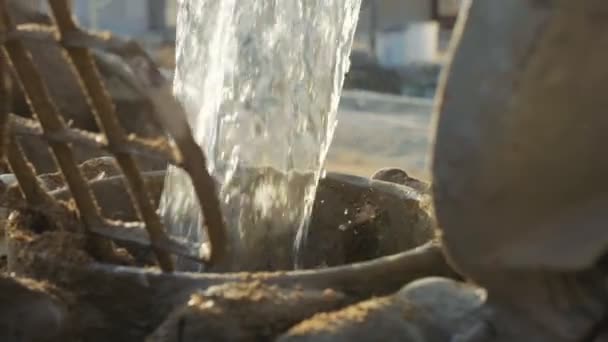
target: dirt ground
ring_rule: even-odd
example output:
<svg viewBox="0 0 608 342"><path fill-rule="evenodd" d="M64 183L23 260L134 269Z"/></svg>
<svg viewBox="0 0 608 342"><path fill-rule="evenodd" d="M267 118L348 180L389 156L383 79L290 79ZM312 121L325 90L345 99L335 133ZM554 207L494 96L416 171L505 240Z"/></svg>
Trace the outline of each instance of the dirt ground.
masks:
<svg viewBox="0 0 608 342"><path fill-rule="evenodd" d="M338 124L328 156L327 163L327 170L332 171L342 172L369 177L373 172L383 167L393 166L403 169L413 176L428 180L427 161L430 149L430 123L432 107L431 100L347 90L343 94L338 116Z"/></svg>

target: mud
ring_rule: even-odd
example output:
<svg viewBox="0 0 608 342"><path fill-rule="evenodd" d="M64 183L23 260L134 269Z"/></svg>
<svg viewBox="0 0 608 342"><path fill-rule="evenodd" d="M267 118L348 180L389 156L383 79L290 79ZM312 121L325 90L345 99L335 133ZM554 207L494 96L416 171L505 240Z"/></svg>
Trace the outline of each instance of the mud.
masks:
<svg viewBox="0 0 608 342"><path fill-rule="evenodd" d="M67 218L62 222L53 222L38 213L32 212L16 212L12 213L6 228L8 256L8 269L12 272L22 272L29 273L42 266L37 264L37 258L41 256L51 258L55 258L69 264L83 266L95 262L108 262L125 265L134 263L127 261L132 259L124 249L114 248L111 255L99 255L91 242L92 235L87 234L77 223L76 218ZM68 213L72 210L67 204L65 209Z"/></svg>

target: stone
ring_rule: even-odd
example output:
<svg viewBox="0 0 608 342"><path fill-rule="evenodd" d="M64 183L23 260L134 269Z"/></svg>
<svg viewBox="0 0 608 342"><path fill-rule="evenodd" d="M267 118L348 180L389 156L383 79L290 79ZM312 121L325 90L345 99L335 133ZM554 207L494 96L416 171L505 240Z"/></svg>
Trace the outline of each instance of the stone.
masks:
<svg viewBox="0 0 608 342"><path fill-rule="evenodd" d="M29 341L70 341L73 333L72 320L69 307L58 290L47 284L27 279L19 279L0 274L0 340L8 342Z"/></svg>
<svg viewBox="0 0 608 342"><path fill-rule="evenodd" d="M429 277L414 281L407 285L397 293L397 296L406 300L425 312L425 316L428 320L425 325L432 330L425 333L427 335L440 331L446 336L451 336L459 332L461 324L472 319L476 320L477 314L485 302L486 296L485 290L474 285L460 282L451 279L436 277Z"/></svg>
<svg viewBox="0 0 608 342"><path fill-rule="evenodd" d="M293 327L286 333L278 338L277 342L361 342L373 341L394 342L408 341L413 342L423 342L427 341L423 335L422 331L415 321L420 314L417 308L413 306L405 300L395 296L376 298L365 301L335 312L318 314L307 320ZM441 341L436 339L432 341Z"/></svg>
<svg viewBox="0 0 608 342"><path fill-rule="evenodd" d="M443 278L430 277L414 281L392 296L372 299L356 304L335 312L319 314L295 326L280 338L278 342L337 341L404 341L445 342L461 331L461 325L478 319L477 313L485 299L484 291L474 286Z"/></svg>
<svg viewBox="0 0 608 342"><path fill-rule="evenodd" d="M201 293L192 295L188 303L174 312L146 341L151 342L200 342L209 341L217 342L228 341L232 342L245 341L269 341L296 323L313 315L318 312L331 310L346 305L348 299L343 295L331 290L306 290L294 288L283 288L263 284L259 282L246 282L242 283L228 283L224 285L211 287Z"/></svg>
<svg viewBox="0 0 608 342"><path fill-rule="evenodd" d="M419 180L409 176L406 171L398 168L389 167L387 168L383 168L375 172L370 178L374 179L394 183L403 185L411 188L418 191L422 194L430 194L430 184Z"/></svg>

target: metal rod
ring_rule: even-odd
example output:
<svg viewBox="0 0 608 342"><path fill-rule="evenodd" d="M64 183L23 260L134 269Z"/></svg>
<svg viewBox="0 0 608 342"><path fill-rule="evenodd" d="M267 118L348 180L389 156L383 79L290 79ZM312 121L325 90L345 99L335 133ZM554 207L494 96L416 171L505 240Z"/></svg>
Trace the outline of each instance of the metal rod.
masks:
<svg viewBox="0 0 608 342"><path fill-rule="evenodd" d="M146 139L134 136L128 136L124 144L117 146L108 144L104 135L85 131L74 128L68 128L62 132L58 132L52 135L45 134L39 123L35 120L24 118L13 114L9 114L8 119L9 130L15 134L25 136L35 136L44 139L48 142L52 141L57 142L72 143L92 148L104 150L112 153L129 153L169 162L175 165L179 166L181 162L178 157L178 152L170 145L166 139Z"/></svg>
<svg viewBox="0 0 608 342"><path fill-rule="evenodd" d="M205 228L209 239L211 252L208 263L213 264L224 258L227 253L226 232L215 182L208 172L204 153L193 137L183 109L175 99L164 78L157 69L146 70L147 74L143 77L140 90L142 94L146 95L154 105L156 118L173 139L180 155L175 158L182 163L179 166L187 172L190 177L206 222ZM61 20L57 20L61 36L62 45L67 49L81 49L88 44L107 46L111 50L118 50L127 46L136 53L139 46L115 39L106 39L83 32L79 29L70 16L64 0L50 0L53 6L63 6ZM182 156L189 156L183 159ZM61 28L61 24L66 26Z"/></svg>
<svg viewBox="0 0 608 342"><path fill-rule="evenodd" d="M159 263L164 270L173 269L169 265L170 259L164 250L200 261L203 257L198 247L166 236L142 178L131 156L137 154L167 161L186 170L192 179L194 187L206 219L211 253L207 261L217 261L225 255L225 230L213 179L207 172L204 154L191 135L181 106L170 107L172 113L162 112L161 120L165 127L176 141L177 149L164 138L145 139L125 134L118 122L112 102L104 87L88 48L100 47L119 52L126 48L133 53L138 53L136 44L106 35L86 32L79 29L73 21L66 1L51 0L50 4L58 27L35 25L20 25L18 29L11 23L5 0L0 0L0 42L23 88L33 113L40 122L11 115L5 115L6 126L12 134L25 136L30 135L39 136L47 141L65 179L88 231L115 240L130 241L152 247L160 256ZM59 113L21 40L26 39L56 39L59 30L61 43L70 55L70 60L75 68L84 91L87 95L98 123L105 135L88 132L68 127ZM95 199L76 164L70 146L72 142L108 151L115 156L130 185L129 194L134 200L138 214L145 222L145 228L155 230L147 240L142 223L110 224L101 215ZM40 187L35 172L15 142L14 150L21 158L13 158L19 183L26 186L28 205L45 209L44 196L59 204ZM177 127L186 127L188 134L184 135ZM159 70L152 70L153 76L160 76ZM187 164L182 161L182 155L188 155ZM150 96L149 88L144 87L145 95ZM173 116L168 124L165 115ZM169 89L166 93L175 102ZM157 100L156 107L162 109L167 107L159 106ZM125 227L126 233L118 232ZM103 244L107 250L109 245Z"/></svg>
<svg viewBox="0 0 608 342"><path fill-rule="evenodd" d="M51 196L45 192L41 185L39 183L32 165L27 160L23 151L22 150L15 137L9 137L7 147L7 157L9 165L19 184L19 187L23 196L24 196L28 203L35 207L46 208L56 207L57 205Z"/></svg>
<svg viewBox="0 0 608 342"><path fill-rule="evenodd" d="M58 111L29 53L20 40L7 40L2 47L4 53L13 68L30 106L32 111L38 119L45 134L51 135L55 133L65 131L67 126ZM99 211L96 202L89 189L84 178L79 169L69 144L61 142L48 142L57 163L70 189L86 228L97 225L100 221ZM4 33L14 31L14 26L9 15L6 0L0 0L0 32ZM109 240L95 239L93 245L97 253L104 254L112 250Z"/></svg>
<svg viewBox="0 0 608 342"><path fill-rule="evenodd" d="M111 151L125 176L128 186L128 191L139 217L144 221L152 242L152 248L158 260L161 269L168 272L173 271L173 262L169 254L157 247L161 240L166 239L162 224L144 182L135 160L130 154L117 152L118 146L122 146L127 139L116 114L114 105L110 96L102 82L93 58L88 49L79 47L65 47L70 60L77 72L77 76L88 98L89 104L99 127L105 135ZM60 35L79 31L72 17L67 0L49 0L50 8Z"/></svg>
<svg viewBox="0 0 608 342"><path fill-rule="evenodd" d="M97 226L92 227L91 232L110 239L118 241L125 241L135 243L141 246L145 246L159 249L165 251L199 262L205 262L206 255L204 255L203 250L198 245L172 237L163 236L160 240L152 241L149 237L145 225L140 222L126 222L109 220L105 220Z"/></svg>
<svg viewBox="0 0 608 342"><path fill-rule="evenodd" d="M208 171L205 156L201 148L195 141L187 121L185 112L173 95L169 85L163 81L159 72L155 75L151 75L150 80L155 84L142 84L142 90L149 98L155 106L155 112L158 120L174 140L182 156L188 156L182 159L182 167L190 177L206 222L205 226L211 249L209 264L219 264L228 254L225 224L223 218L216 188L216 183Z"/></svg>

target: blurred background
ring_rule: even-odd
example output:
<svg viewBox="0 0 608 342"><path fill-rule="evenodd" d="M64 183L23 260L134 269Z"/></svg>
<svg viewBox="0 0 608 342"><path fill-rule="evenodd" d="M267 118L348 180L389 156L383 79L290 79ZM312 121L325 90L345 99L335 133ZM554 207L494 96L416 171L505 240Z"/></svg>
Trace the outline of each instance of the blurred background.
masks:
<svg viewBox="0 0 608 342"><path fill-rule="evenodd" d="M351 58L351 68L346 77L338 118L339 122L327 161L327 169L367 176L383 166L399 167L420 178L427 178L427 155L429 151L429 124L438 77L445 62L445 55L462 0L363 0L360 16ZM73 0L74 13L82 26L96 30L107 30L119 35L132 38L140 42L156 60L159 65L170 75L174 67L175 39L178 0ZM33 8L44 10L45 0L19 0Z"/></svg>

